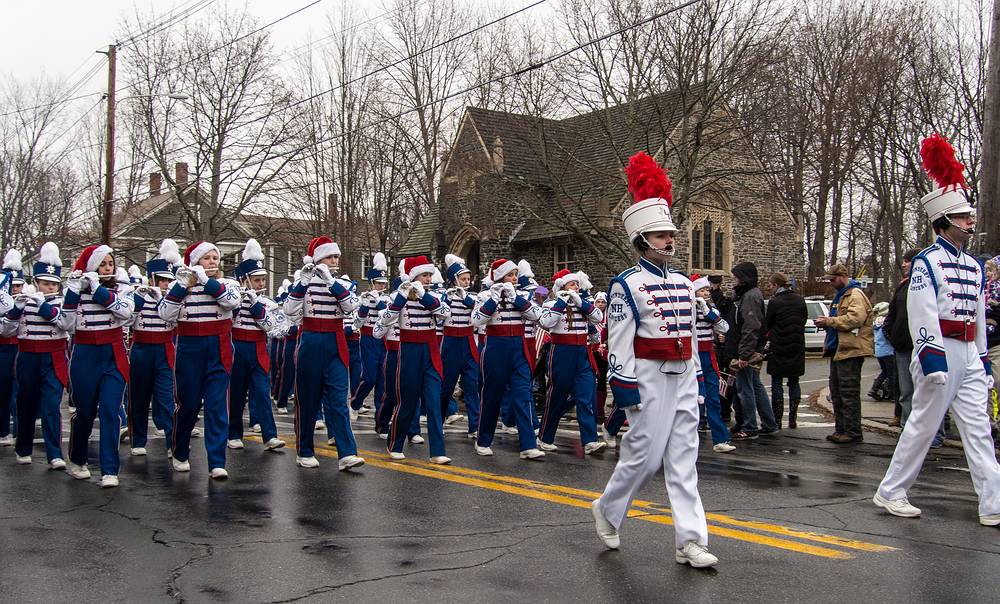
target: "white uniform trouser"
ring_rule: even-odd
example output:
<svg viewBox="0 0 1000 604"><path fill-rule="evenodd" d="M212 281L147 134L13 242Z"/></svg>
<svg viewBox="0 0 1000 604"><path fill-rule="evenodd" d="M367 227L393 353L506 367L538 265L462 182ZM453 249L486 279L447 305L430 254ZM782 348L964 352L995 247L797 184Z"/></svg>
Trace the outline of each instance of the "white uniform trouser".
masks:
<svg viewBox="0 0 1000 604"><path fill-rule="evenodd" d="M630 428L621 440L620 459L598 503L599 509L612 526L620 527L635 496L662 466L675 530L675 541L678 549L691 540L707 546L708 534L705 514L697 488L698 427L697 382L692 362L688 362L686 371L681 375L666 375L660 372L661 361L636 359L636 372L642 409L638 411L633 407L625 407ZM679 363L666 363L675 366Z"/></svg>
<svg viewBox="0 0 1000 604"><path fill-rule="evenodd" d="M1000 466L995 455L989 420L984 403L987 395L985 370L974 343L969 343L946 337L944 343L949 370L946 384L942 386L931 383L923 374L918 360L912 359L910 367L915 387L912 403L912 411L901 435L886 474L878 489L879 494L888 499L898 499L906 496L909 488L917 478L931 442L949 406L960 433L974 486L979 498L979 515L1000 514Z"/></svg>

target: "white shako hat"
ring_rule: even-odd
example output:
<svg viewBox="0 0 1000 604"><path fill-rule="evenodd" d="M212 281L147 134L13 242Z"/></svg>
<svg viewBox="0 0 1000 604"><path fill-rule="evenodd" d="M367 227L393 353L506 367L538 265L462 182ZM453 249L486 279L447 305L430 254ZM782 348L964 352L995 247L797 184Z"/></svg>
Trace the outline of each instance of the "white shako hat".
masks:
<svg viewBox="0 0 1000 604"><path fill-rule="evenodd" d="M623 214L624 226L630 241L647 232L664 231L678 231L671 218L671 207L673 202L671 192L672 184L665 171L651 156L644 152L639 152L631 157L625 171L628 183L628 190L632 193L634 202Z"/></svg>
<svg viewBox="0 0 1000 604"><path fill-rule="evenodd" d="M966 185L964 175L965 166L955 158L955 151L951 144L941 135L935 133L922 141L920 153L924 169L928 176L936 182L938 188L921 198L921 203L931 222L948 215L970 213L975 211L968 201L965 192Z"/></svg>

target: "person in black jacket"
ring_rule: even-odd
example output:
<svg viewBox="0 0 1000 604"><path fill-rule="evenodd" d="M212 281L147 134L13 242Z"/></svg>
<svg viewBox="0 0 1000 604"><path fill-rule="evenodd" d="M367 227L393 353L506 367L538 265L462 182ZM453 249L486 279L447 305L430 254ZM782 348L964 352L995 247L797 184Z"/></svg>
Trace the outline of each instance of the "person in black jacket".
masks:
<svg viewBox="0 0 1000 604"><path fill-rule="evenodd" d="M735 323L726 342L727 356L731 357L736 367L736 386L743 412L743 422L739 431L732 435L733 440L756 439L758 430L757 413L761 418L761 432L766 434L775 432L779 429L775 421L769 398L760 378L759 367L750 365L755 353L763 353L765 341L764 334L764 309L763 296L758 286L758 274L756 266L750 262L744 262L736 265L731 271L737 282L735 289Z"/></svg>
<svg viewBox="0 0 1000 604"><path fill-rule="evenodd" d="M772 379L771 403L776 422L780 428L784 408L783 381L787 379L789 405L788 428L797 428L797 411L801 397L799 379L805 372L805 326L808 316L805 299L793 291L786 276L781 273L776 273L769 279L773 294L768 303L765 318L765 330L768 350L767 371Z"/></svg>

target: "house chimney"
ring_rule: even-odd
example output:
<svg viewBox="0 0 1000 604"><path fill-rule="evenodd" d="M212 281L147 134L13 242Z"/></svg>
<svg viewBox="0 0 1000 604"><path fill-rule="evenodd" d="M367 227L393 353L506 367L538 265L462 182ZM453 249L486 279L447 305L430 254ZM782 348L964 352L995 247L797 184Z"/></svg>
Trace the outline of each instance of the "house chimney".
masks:
<svg viewBox="0 0 1000 604"><path fill-rule="evenodd" d="M188 184L188 164L185 162L177 162L175 165L175 182L177 186L183 186Z"/></svg>
<svg viewBox="0 0 1000 604"><path fill-rule="evenodd" d="M495 169L498 173L503 173L504 165L504 149L502 140L499 136L495 137L492 158L492 162Z"/></svg>
<svg viewBox="0 0 1000 604"><path fill-rule="evenodd" d="M160 172L152 172L149 176L149 197L157 196L161 193L162 181L162 176Z"/></svg>

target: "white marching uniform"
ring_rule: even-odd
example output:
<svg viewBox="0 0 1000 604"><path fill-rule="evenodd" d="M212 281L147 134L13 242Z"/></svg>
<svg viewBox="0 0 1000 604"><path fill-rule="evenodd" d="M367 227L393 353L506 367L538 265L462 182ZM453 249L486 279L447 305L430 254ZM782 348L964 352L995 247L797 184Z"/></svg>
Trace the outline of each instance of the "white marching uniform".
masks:
<svg viewBox="0 0 1000 604"><path fill-rule="evenodd" d="M614 278L611 283L607 311L609 383L618 407L624 408L630 427L621 441L620 459L596 507L615 528L620 527L637 492L663 467L678 549L689 541L707 546L708 536L706 517L697 487L698 427L698 384L701 374L694 323L694 294L691 281L679 273L659 266L643 258L637 265Z"/></svg>
<svg viewBox="0 0 1000 604"><path fill-rule="evenodd" d="M904 498L919 473L931 442L949 408L961 435L974 486L979 498L979 516L1000 514L1000 467L995 454L986 407L989 366L985 330L985 280L982 268L978 261L940 236L935 243L913 259L907 302L909 327L914 346L910 367L915 387L912 402L912 411L898 442L887 472L878 489L879 496L892 500ZM946 383L937 384L932 374L946 374Z"/></svg>

